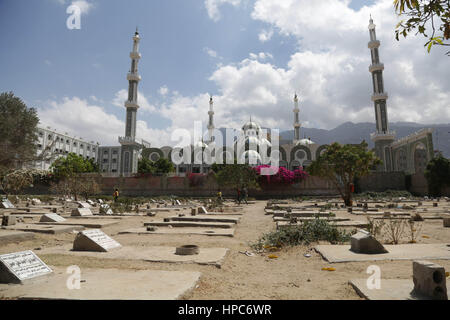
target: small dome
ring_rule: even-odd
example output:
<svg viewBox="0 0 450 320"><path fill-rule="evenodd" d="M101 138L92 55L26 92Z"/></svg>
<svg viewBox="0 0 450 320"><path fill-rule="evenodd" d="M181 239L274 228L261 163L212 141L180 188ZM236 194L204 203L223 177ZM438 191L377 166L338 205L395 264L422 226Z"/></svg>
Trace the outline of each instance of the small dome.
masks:
<svg viewBox="0 0 450 320"><path fill-rule="evenodd" d="M308 145L315 144L311 139L307 139L305 138L303 139L302 139L298 141L297 141L296 145Z"/></svg>
<svg viewBox="0 0 450 320"><path fill-rule="evenodd" d="M242 129L245 133L247 130L254 129L258 132L262 129L261 128L256 122L250 121L246 123L245 123L242 128Z"/></svg>

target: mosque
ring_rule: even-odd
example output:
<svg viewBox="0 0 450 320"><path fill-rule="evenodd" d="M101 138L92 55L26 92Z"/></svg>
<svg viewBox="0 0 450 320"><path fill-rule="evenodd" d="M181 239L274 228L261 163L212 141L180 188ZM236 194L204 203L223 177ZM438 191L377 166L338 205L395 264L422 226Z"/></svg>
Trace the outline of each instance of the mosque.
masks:
<svg viewBox="0 0 450 320"><path fill-rule="evenodd" d="M131 62L131 68L126 78L129 82L128 99L125 103L126 113L126 120L125 137L119 137L120 146L99 146L98 151L98 160L101 171L106 174L127 176L137 173L138 157L146 157L153 161L163 158L171 160L175 165L177 175L183 176L189 173L208 173L213 162L226 163L235 160L252 165L267 164L276 159L280 166L293 170L299 167L305 168L313 161L326 149L327 145L319 145L310 139L300 137L299 99L296 93L293 99L293 121L294 137L288 144L278 145L278 141L265 132L258 123L250 120L243 125L232 146L216 146L216 138L214 122L214 104L212 96L209 102L208 136L206 141L202 140L183 148L173 148L169 146L154 148L144 141L139 142L136 138L136 117L139 106L137 100L137 88L141 77L138 73L138 63L141 55L138 51L140 38L137 29L133 39L133 50L130 54ZM427 164L434 156L432 140L432 129L424 129L403 138L396 140L396 133L389 129L387 106L388 96L384 89L383 76L384 64L380 62L379 50L380 42L376 37L375 25L370 17L369 29L370 40L367 44L371 54L371 64L368 69L372 76L373 92L371 98L373 102L376 125L376 131L370 135L375 145L375 153L383 162L376 171L387 172L402 171L408 174L423 172Z"/></svg>

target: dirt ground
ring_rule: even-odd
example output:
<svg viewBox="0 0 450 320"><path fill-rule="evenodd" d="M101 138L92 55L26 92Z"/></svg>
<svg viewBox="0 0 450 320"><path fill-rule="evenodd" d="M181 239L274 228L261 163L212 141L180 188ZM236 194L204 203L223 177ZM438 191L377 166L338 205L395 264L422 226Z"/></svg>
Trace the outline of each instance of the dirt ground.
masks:
<svg viewBox="0 0 450 320"><path fill-rule="evenodd" d="M140 216L121 219L120 223L102 228L102 230L123 245L139 247L152 246L178 246L188 244L195 244L201 247L218 247L230 249L220 268L206 265L157 263L121 260L113 260L57 255L48 255L40 254L39 249L73 243L75 233L51 235L47 234L36 234L36 239L17 243L0 244L0 254L32 249L49 266L62 266L79 265L82 273L83 268L107 268L149 270L188 270L201 272L201 278L196 288L185 295L182 299L239 299L278 299L296 300L301 299L327 299L338 300L361 299L348 283L350 279L370 277L365 271L371 265L378 265L381 269L381 278L391 279L412 279L412 261L389 261L344 263L330 264L312 249L315 245L290 247L274 253L279 257L275 259L268 259L269 253L257 254L250 257L239 251L252 251L250 243L257 240L262 234L275 229L275 224L271 215L265 215L264 208L267 201L257 201L253 204L244 205L240 222L237 224L234 237L187 235L164 235L158 234L146 235L118 234L119 231L142 226L144 222L160 221L165 217L176 215L181 212L158 212L155 217ZM443 228L442 220L425 220L417 243L450 243L450 228ZM366 217L351 215L342 209L337 213L337 217L349 217L353 220L366 221ZM450 260L435 260L435 262L450 270ZM323 271L322 267L335 267L336 271ZM182 211L188 215L190 210L186 209ZM305 253L311 254L310 258L304 257Z"/></svg>

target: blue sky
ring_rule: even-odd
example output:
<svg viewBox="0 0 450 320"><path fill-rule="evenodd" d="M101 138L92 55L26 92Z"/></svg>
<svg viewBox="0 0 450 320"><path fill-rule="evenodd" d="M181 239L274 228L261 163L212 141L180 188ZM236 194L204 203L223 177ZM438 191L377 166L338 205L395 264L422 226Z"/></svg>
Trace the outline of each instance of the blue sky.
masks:
<svg viewBox="0 0 450 320"><path fill-rule="evenodd" d="M105 143L114 143L121 128L125 112L121 99L127 87L126 74L130 66L129 54L135 27L139 27L141 39L139 72L143 78L138 87L142 97L140 102L138 134L155 144L169 144L170 129L189 126L189 122L196 119L206 122L207 94L215 96L216 126L239 126L251 115L264 126L292 129L292 91L303 92L303 123L307 126L331 128L345 121L372 121L370 96L371 84L367 67L370 54L367 48L368 12L389 12L385 0L373 1L320 0L313 4L300 0L273 1L269 0L132 0L86 0L80 1L58 0L0 0L0 91L12 91L29 105L38 108L42 122L53 127ZM391 21L396 19L393 10L388 18L385 13L379 20L387 20L379 33L382 38L381 59L393 66L386 78L386 84L395 84L395 79L426 68L424 51L421 38L404 42L404 49L392 41ZM433 122L439 119L450 121L450 114L446 113L444 118L421 113L419 104L417 114L404 115L415 103L408 100L409 92L400 85L396 103L407 105L391 113L391 120ZM81 4L81 30L68 30L66 8L72 3ZM303 8L312 12L319 27L309 29L302 14L297 17L292 12ZM393 59L401 50L409 51L413 44L416 55L404 61ZM437 89L430 88L429 95L438 93L448 97L448 84ZM317 2L336 8L334 12L317 6ZM96 120L102 124L99 129L90 128ZM438 103L432 106L438 110L443 106ZM343 91L336 87L348 83ZM324 77L328 84L319 86ZM427 96L420 96L418 101L424 101ZM426 74L420 81L428 82ZM347 67L350 74L343 75ZM439 59L440 53L432 53ZM331 113L325 110L334 107Z"/></svg>

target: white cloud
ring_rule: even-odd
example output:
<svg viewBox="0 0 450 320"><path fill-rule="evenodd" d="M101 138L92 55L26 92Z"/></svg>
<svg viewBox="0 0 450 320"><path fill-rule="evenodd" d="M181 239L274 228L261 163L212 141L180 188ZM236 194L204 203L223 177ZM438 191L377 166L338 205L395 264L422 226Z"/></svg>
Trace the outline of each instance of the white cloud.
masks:
<svg viewBox="0 0 450 320"><path fill-rule="evenodd" d="M261 42L264 42L268 41L272 38L274 31L272 29L268 30L263 29L259 34L258 37Z"/></svg>
<svg viewBox="0 0 450 320"><path fill-rule="evenodd" d="M213 58L217 58L218 56L217 52L207 47L206 46L203 50L211 57Z"/></svg>
<svg viewBox="0 0 450 320"><path fill-rule="evenodd" d="M239 6L241 2L241 0L205 0L205 6L207 10L208 14L208 15L212 20L216 22L221 19L221 15L219 9L220 6L224 4L229 4L235 7Z"/></svg>
<svg viewBox="0 0 450 320"><path fill-rule="evenodd" d="M74 5L79 7L82 14L87 14L95 7L94 3L86 0L75 0L70 2L70 1L66 0L52 0L54 1L61 5L68 5L70 3L70 5Z"/></svg>
<svg viewBox="0 0 450 320"><path fill-rule="evenodd" d="M154 112L156 111L156 107L148 102L147 98L139 91L138 92L138 104L140 107L139 111L140 110L147 112ZM128 98L128 92L126 89L122 89L117 92L116 93L114 98L112 102L112 104L118 107L124 107L125 100L126 102Z"/></svg>
<svg viewBox="0 0 450 320"><path fill-rule="evenodd" d="M164 86L160 87L158 91L160 95L165 96L169 93L169 90L167 86Z"/></svg>

